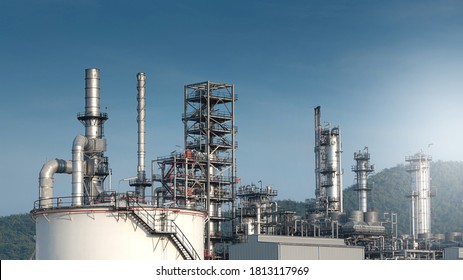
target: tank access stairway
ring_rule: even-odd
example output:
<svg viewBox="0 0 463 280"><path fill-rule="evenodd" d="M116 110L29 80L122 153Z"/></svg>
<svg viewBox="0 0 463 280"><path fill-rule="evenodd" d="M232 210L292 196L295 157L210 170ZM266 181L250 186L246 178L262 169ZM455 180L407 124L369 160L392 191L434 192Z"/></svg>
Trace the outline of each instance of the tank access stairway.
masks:
<svg viewBox="0 0 463 280"><path fill-rule="evenodd" d="M134 207L129 208L129 215L135 219L147 232L153 235L156 234L163 234L168 235L171 240L182 256L186 260L199 260L201 259L199 255L196 251L191 243L185 235L173 220L167 219L166 215L161 215L157 218L150 213L138 203L135 204L138 204Z"/></svg>

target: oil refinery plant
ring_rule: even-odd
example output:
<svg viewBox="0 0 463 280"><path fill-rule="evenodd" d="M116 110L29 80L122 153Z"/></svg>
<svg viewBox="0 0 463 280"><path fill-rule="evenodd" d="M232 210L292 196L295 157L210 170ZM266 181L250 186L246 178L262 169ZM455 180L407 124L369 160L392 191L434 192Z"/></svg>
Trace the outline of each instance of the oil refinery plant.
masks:
<svg viewBox="0 0 463 280"><path fill-rule="evenodd" d="M352 171L356 177L357 209L346 213L343 198L341 128L321 124L321 107L314 108L315 205L303 216L279 207L277 200L277 190L270 186L241 183L236 171L237 127L235 123L235 103L237 99L233 85L208 81L184 86L184 108L182 116L184 127L184 150L149 160L151 174L147 174L145 147L145 111L146 77L144 73L137 73L136 78L138 140L136 176L130 179L131 191L120 193L104 186L110 175L110 161L105 155L107 144L103 126L110 116L100 110L100 69L85 69L85 111L76 115L85 128L85 134L74 137L70 159L54 159L45 163L39 172L39 196L31 213L36 222L36 259L69 260L126 259L180 260L307 259L337 260L346 259L463 259L462 233L456 232L444 234L431 232L431 199L433 195L430 182L430 156L420 152L405 158L412 183L412 189L408 196L410 204L410 234L399 236L397 232L397 213L378 213L370 210L368 200L371 189L368 178L375 170L367 147L354 153ZM54 196L54 178L57 172L71 175L71 192L69 196Z"/></svg>

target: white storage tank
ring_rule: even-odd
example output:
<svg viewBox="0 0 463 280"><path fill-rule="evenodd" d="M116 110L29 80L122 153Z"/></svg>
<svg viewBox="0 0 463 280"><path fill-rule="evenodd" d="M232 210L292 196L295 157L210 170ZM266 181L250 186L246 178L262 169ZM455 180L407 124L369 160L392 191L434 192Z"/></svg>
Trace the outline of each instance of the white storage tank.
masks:
<svg viewBox="0 0 463 280"><path fill-rule="evenodd" d="M43 260L114 260L143 259L166 260L203 259L204 249L204 224L206 216L204 212L184 209L164 208L151 208L124 210L117 210L112 207L83 207L79 208L57 208L49 210L41 210L33 212L36 222L36 259Z"/></svg>

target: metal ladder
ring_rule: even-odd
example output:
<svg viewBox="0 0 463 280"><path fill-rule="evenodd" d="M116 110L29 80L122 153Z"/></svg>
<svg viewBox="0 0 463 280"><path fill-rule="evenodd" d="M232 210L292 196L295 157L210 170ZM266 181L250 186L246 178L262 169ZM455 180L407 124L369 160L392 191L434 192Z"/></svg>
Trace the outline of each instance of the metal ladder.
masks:
<svg viewBox="0 0 463 280"><path fill-rule="evenodd" d="M170 239L178 250L182 256L186 260L199 260L201 259L199 255L196 251L191 243L183 232L173 220L168 220L164 217L158 220L137 202L136 203L136 207L130 208L129 215L135 219L146 231L152 235L157 234L163 234L168 235Z"/></svg>

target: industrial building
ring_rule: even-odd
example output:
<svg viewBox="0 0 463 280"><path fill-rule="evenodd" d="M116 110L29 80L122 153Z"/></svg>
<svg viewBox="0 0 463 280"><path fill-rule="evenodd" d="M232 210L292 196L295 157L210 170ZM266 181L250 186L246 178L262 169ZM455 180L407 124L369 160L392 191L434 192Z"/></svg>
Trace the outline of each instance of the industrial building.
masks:
<svg viewBox="0 0 463 280"><path fill-rule="evenodd" d="M237 128L235 121L235 103L237 99L233 84L207 81L184 86L184 105L182 117L184 133L184 149L151 160L151 175L147 174L145 154L145 116L146 78L145 73L138 73L136 81L138 139L136 175L128 181L133 191L118 193L103 186L110 173L110 161L105 155L107 143L104 133L104 123L109 120L108 114L100 111L100 69L85 69L85 111L76 116L85 127L85 135L77 135L72 143L71 159L53 159L44 164L39 174L39 196L31 213L36 221L36 259L142 259L165 260L248 259L322 260L339 259L359 260L366 259L461 259L462 233L431 234L431 194L429 164L431 157L421 152L406 158L412 179L412 190L410 194L410 235L397 236L397 213L378 213L370 210L368 203L369 185L367 177L375 171L367 147L354 154L355 165L350 169L356 174L357 210L344 212L343 191L342 147L340 127L321 124L321 106L314 108L315 207L302 216L293 211L280 209L276 200L278 192L270 186L240 183L236 170ZM53 177L57 173L69 174L72 180L70 196L54 196Z"/></svg>
<svg viewBox="0 0 463 280"><path fill-rule="evenodd" d="M271 235L256 235L248 235L248 240L243 243L238 243L230 247L230 259L237 260L342 260L362 260L364 257L364 248L357 246L347 246L342 239L306 237L285 236Z"/></svg>

